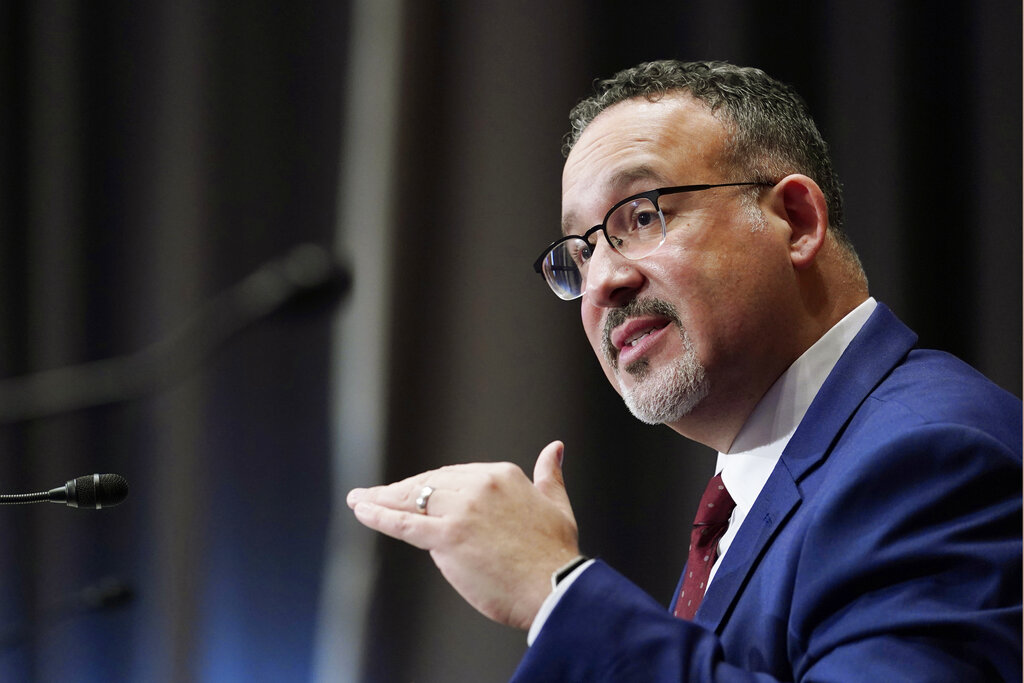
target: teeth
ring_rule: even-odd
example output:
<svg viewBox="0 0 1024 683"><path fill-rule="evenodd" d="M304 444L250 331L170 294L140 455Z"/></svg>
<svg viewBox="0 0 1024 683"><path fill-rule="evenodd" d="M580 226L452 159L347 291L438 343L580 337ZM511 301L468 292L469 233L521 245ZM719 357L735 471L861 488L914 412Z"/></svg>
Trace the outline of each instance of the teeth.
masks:
<svg viewBox="0 0 1024 683"><path fill-rule="evenodd" d="M640 340L652 333L649 331L644 333L640 336L633 340L629 342L628 341L628 345L632 347L636 345Z"/></svg>

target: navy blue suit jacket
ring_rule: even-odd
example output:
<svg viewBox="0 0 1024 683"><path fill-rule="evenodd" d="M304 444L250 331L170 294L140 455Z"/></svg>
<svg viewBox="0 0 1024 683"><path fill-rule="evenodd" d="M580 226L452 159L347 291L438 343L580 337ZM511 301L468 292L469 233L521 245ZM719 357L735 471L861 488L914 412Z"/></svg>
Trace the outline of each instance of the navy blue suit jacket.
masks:
<svg viewBox="0 0 1024 683"><path fill-rule="evenodd" d="M916 336L880 304L826 380L730 547L692 623L677 619L643 591L600 561L583 573L563 596L519 666L514 681L896 681L970 681L1021 680L1021 554L1021 402L948 354L915 348Z"/></svg>

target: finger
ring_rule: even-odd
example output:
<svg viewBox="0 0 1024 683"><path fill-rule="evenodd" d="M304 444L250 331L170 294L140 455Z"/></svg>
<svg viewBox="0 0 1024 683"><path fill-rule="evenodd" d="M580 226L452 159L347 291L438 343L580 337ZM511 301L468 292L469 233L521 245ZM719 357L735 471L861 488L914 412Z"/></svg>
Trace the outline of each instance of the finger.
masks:
<svg viewBox="0 0 1024 683"><path fill-rule="evenodd" d="M358 502L365 501L397 509L415 510L415 500L428 479L435 472L427 471L387 485L382 485L364 488L356 488L351 490L346 499L348 505L352 509Z"/></svg>
<svg viewBox="0 0 1024 683"><path fill-rule="evenodd" d="M410 505L403 502L396 503L394 499L390 499L372 490L363 490L357 489L350 492L347 502L350 508L355 509L358 504L363 503L376 505L396 511L426 515L433 517L443 517L451 508L451 503L459 495L456 491L449 489L440 489L430 486L428 491L426 486L415 490L416 496ZM423 497L423 508L419 506Z"/></svg>
<svg viewBox="0 0 1024 683"><path fill-rule="evenodd" d="M346 500L349 507L353 508L359 501L367 501L400 510L417 511L415 501L421 494L425 486L430 486L436 490L443 489L458 491L466 484L479 479L479 471L493 466L489 464L468 464L464 465L445 466L437 470L428 471L391 484L366 488L354 488L348 494Z"/></svg>
<svg viewBox="0 0 1024 683"><path fill-rule="evenodd" d="M440 521L426 515L398 510L368 502L362 501L353 506L353 511L358 521L368 527L393 538L403 541L420 549L429 550L435 547L440 531Z"/></svg>
<svg viewBox="0 0 1024 683"><path fill-rule="evenodd" d="M547 498L566 510L571 510L567 492L565 488L562 469L562 463L564 452L564 444L560 441L554 441L547 445L541 452L536 462L534 470L534 485Z"/></svg>

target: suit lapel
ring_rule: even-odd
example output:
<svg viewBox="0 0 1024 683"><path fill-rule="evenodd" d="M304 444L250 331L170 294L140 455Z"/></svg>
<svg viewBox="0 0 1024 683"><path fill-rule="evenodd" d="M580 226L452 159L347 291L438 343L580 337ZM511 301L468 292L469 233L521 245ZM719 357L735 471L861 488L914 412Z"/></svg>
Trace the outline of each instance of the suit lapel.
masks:
<svg viewBox="0 0 1024 683"><path fill-rule="evenodd" d="M886 306L879 303L872 315L838 361L812 403L746 518L716 574L695 617L695 622L719 632L729 612L749 578L751 573L777 533L798 507L802 499L798 484L809 471L823 462L848 421L869 394L916 343L917 336L899 321Z"/></svg>
<svg viewBox="0 0 1024 683"><path fill-rule="evenodd" d="M694 618L695 622L717 632L757 561L777 532L798 506L801 500L799 490L785 468L777 466L765 485L725 556Z"/></svg>

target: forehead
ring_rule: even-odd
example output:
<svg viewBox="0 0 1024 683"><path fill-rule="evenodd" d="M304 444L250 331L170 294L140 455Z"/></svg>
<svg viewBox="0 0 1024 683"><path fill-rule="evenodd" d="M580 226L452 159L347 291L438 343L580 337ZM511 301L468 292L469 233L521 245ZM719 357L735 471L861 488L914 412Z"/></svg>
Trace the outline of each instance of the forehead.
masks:
<svg viewBox="0 0 1024 683"><path fill-rule="evenodd" d="M703 104L684 94L666 96L654 103L639 97L618 103L601 112L586 128L570 152L563 169L562 182L563 231L580 221L588 226L599 221L614 202L631 194L661 186L717 182L718 161L721 157L726 137L725 128Z"/></svg>

